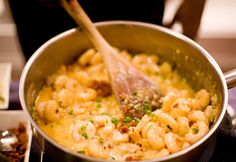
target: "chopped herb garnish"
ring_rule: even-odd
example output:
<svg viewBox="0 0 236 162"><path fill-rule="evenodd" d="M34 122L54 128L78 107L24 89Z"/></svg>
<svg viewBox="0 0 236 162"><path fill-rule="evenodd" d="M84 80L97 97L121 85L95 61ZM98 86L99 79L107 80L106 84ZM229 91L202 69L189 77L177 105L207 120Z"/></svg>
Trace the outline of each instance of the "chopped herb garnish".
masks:
<svg viewBox="0 0 236 162"><path fill-rule="evenodd" d="M100 114L102 115L106 115L110 116L110 114L105 112L104 112Z"/></svg>
<svg viewBox="0 0 236 162"><path fill-rule="evenodd" d="M92 119L90 119L88 120L92 123L94 123L94 120Z"/></svg>
<svg viewBox="0 0 236 162"><path fill-rule="evenodd" d="M129 124L130 123L132 119L128 116L127 115L124 121L125 124Z"/></svg>
<svg viewBox="0 0 236 162"><path fill-rule="evenodd" d="M99 139L99 143L102 144L104 143L104 139L100 137Z"/></svg>
<svg viewBox="0 0 236 162"><path fill-rule="evenodd" d="M85 154L85 151L84 150L81 150L77 151L77 153Z"/></svg>
<svg viewBox="0 0 236 162"><path fill-rule="evenodd" d="M151 103L147 101L144 101L142 104L142 108L146 114L147 111L151 111L152 107Z"/></svg>
<svg viewBox="0 0 236 162"><path fill-rule="evenodd" d="M134 120L137 125L140 121L140 119L135 117Z"/></svg>
<svg viewBox="0 0 236 162"><path fill-rule="evenodd" d="M87 133L82 133L81 135L86 139L88 139L88 137Z"/></svg>
<svg viewBox="0 0 236 162"><path fill-rule="evenodd" d="M193 127L192 130L196 135L199 131L198 129Z"/></svg>
<svg viewBox="0 0 236 162"><path fill-rule="evenodd" d="M153 125L151 125L150 124L149 129L153 127Z"/></svg>
<svg viewBox="0 0 236 162"><path fill-rule="evenodd" d="M147 116L151 117L155 117L155 115L151 110L147 110L146 112Z"/></svg>
<svg viewBox="0 0 236 162"><path fill-rule="evenodd" d="M171 130L173 130L171 126L169 125L167 125L167 129L168 128Z"/></svg>
<svg viewBox="0 0 236 162"><path fill-rule="evenodd" d="M112 118L111 121L113 123L116 125L121 121L117 118Z"/></svg>
<svg viewBox="0 0 236 162"><path fill-rule="evenodd" d="M110 121L107 119L104 121L107 123Z"/></svg>
<svg viewBox="0 0 236 162"><path fill-rule="evenodd" d="M132 95L135 96L139 95L138 94L137 90L136 92L135 90Z"/></svg>
<svg viewBox="0 0 236 162"><path fill-rule="evenodd" d="M86 126L84 125L82 125L81 128L82 131L86 131Z"/></svg>
<svg viewBox="0 0 236 162"><path fill-rule="evenodd" d="M58 104L60 107L65 108L65 106L63 106L63 102L61 101L59 101Z"/></svg>
<svg viewBox="0 0 236 162"><path fill-rule="evenodd" d="M102 106L100 102L97 102L96 107L96 111L98 111Z"/></svg>
<svg viewBox="0 0 236 162"><path fill-rule="evenodd" d="M117 160L113 157L111 157L112 160Z"/></svg>
<svg viewBox="0 0 236 162"><path fill-rule="evenodd" d="M70 115L73 115L73 110L72 108L69 112L68 110L68 114Z"/></svg>

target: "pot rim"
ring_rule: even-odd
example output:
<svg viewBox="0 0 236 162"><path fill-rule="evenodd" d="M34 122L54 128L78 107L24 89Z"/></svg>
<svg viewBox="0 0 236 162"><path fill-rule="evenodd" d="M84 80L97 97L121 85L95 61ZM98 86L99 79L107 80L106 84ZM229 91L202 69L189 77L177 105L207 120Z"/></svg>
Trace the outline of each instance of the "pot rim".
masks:
<svg viewBox="0 0 236 162"><path fill-rule="evenodd" d="M209 63L213 66L217 73L220 78L223 89L222 95L223 99L221 110L217 120L207 134L195 143L188 147L182 150L160 158L150 159L141 161L145 162L158 161L162 161L169 160L187 153L194 149L206 141L215 131L219 126L225 114L228 100L227 86L226 83L225 78L218 64L213 58L205 49L195 42L189 38L183 35L184 34L177 33L171 30L161 26L144 22L130 21L114 21L105 21L94 23L97 27L104 26L117 25L134 26L138 26L146 28L150 28L156 30L158 30L166 34L177 38L189 44L194 48L198 49L202 55L208 59ZM30 58L26 64L21 75L19 86L19 91L20 101L24 111L31 123L42 136L48 141L56 147L63 151L72 155L78 157L92 161L97 161L101 162L105 160L102 159L99 159L85 155L77 153L59 144L54 140L44 133L39 127L33 119L27 108L26 103L24 97L25 80L29 69L34 62L39 56L46 47L51 44L62 38L66 35L74 34L77 30L76 28L72 28L57 35L50 39L37 49ZM113 160L106 160L107 161L115 161Z"/></svg>

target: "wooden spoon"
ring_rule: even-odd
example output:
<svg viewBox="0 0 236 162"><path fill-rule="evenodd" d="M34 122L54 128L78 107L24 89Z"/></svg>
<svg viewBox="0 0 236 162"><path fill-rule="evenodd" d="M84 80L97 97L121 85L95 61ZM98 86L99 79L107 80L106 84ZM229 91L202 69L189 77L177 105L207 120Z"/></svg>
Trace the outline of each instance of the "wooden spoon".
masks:
<svg viewBox="0 0 236 162"><path fill-rule="evenodd" d="M94 45L96 49L100 52L102 56L110 78L113 92L121 108L125 114L133 118L135 117L140 118L146 113L150 112L154 109L159 108L161 105L160 99L161 93L158 85L157 85L145 75L134 67L127 61L116 52L107 41L106 41L95 27L89 18L80 5L76 0L72 0L68 3L66 0L62 0L61 3L64 8L69 14L76 22L79 26L81 30L85 33Z"/></svg>

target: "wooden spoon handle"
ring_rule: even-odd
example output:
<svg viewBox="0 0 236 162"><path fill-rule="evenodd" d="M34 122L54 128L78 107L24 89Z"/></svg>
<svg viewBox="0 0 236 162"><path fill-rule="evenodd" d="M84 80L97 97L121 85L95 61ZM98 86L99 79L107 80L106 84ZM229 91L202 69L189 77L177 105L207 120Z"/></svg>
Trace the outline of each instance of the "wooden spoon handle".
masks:
<svg viewBox="0 0 236 162"><path fill-rule="evenodd" d="M65 1L67 0L62 0L61 3L62 5L65 9L71 16L76 22L83 31L89 38L97 49L102 55L106 55L104 58L106 62L107 62L106 58L110 55L114 53L112 48L109 44L101 35L83 9L77 1L78 0L70 0L69 4Z"/></svg>

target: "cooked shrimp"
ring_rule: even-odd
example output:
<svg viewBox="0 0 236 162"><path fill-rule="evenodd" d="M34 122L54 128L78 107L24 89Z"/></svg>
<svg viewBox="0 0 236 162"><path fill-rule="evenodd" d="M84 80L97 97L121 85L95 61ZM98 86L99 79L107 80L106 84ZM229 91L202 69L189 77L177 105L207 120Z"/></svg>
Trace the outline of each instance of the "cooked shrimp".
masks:
<svg viewBox="0 0 236 162"><path fill-rule="evenodd" d="M209 105L210 101L210 94L207 90L203 89L200 90L196 93L195 98L199 100L199 104L200 104L202 109Z"/></svg>
<svg viewBox="0 0 236 162"><path fill-rule="evenodd" d="M129 130L128 134L131 140L132 141L138 144L141 144L142 146L143 147L150 148L150 145L147 139L142 138L139 132L134 128L130 128L130 132Z"/></svg>
<svg viewBox="0 0 236 162"><path fill-rule="evenodd" d="M74 125L72 129L72 135L75 140L76 142L77 140L77 142L86 140L91 139L95 137L96 129L92 123L87 121L77 121Z"/></svg>
<svg viewBox="0 0 236 162"><path fill-rule="evenodd" d="M213 106L210 105L209 107L208 105L204 111L205 116L210 124L212 122L214 121L213 109Z"/></svg>
<svg viewBox="0 0 236 162"><path fill-rule="evenodd" d="M116 130L114 130L113 133L112 137L112 141L115 143L128 142L129 141L129 137L127 133L122 134L122 133Z"/></svg>
<svg viewBox="0 0 236 162"><path fill-rule="evenodd" d="M166 134L164 138L164 140L168 150L172 153L174 153L180 150L181 149L178 143L178 140L176 136L178 135L175 134L170 132Z"/></svg>
<svg viewBox="0 0 236 162"><path fill-rule="evenodd" d="M93 156L94 157L104 159L108 159L109 157L109 148L102 146L100 142L96 139L91 140L89 141L88 150L87 150L89 155Z"/></svg>
<svg viewBox="0 0 236 162"><path fill-rule="evenodd" d="M73 104L74 100L74 94L70 91L67 89L63 89L55 96L56 98L56 100L61 107L64 108L65 108Z"/></svg>
<svg viewBox="0 0 236 162"><path fill-rule="evenodd" d="M173 92L169 92L169 94L168 92L164 98L163 96L163 100L162 109L165 113L166 112L170 111L171 107L171 106L178 97L179 97L177 93Z"/></svg>
<svg viewBox="0 0 236 162"><path fill-rule="evenodd" d="M205 122L201 121L197 121L196 123L191 126L190 132L185 135L186 141L190 143L191 144L195 143L196 142L201 138L207 133L209 129L207 124Z"/></svg>
<svg viewBox="0 0 236 162"><path fill-rule="evenodd" d="M70 78L66 81L65 86L65 88L71 91L76 91L78 86L79 86L78 82L74 79Z"/></svg>
<svg viewBox="0 0 236 162"><path fill-rule="evenodd" d="M188 118L189 120L194 122L201 121L206 121L206 119L205 115L203 111L195 110L194 111L190 111L192 112L188 115Z"/></svg>
<svg viewBox="0 0 236 162"><path fill-rule="evenodd" d="M84 66L87 65L94 56L96 52L95 50L91 48L92 49L89 49L82 54L77 61L80 65Z"/></svg>
<svg viewBox="0 0 236 162"><path fill-rule="evenodd" d="M179 127L175 119L171 116L166 113L165 113L158 109L159 110L157 110L153 112L157 117L158 121L159 121L164 124L166 128L170 129L171 131L176 132L178 131L178 127Z"/></svg>
<svg viewBox="0 0 236 162"><path fill-rule="evenodd" d="M107 115L97 115L93 117L93 122L96 128L100 130L99 131L100 135L106 138L111 136L113 133L115 126L111 121L111 117Z"/></svg>
<svg viewBox="0 0 236 162"><path fill-rule="evenodd" d="M47 100L49 101L44 101L38 104L38 106L36 106L36 109L38 113L41 118L46 120L50 122L54 122L59 120L59 119L65 115L65 113L54 100Z"/></svg>
<svg viewBox="0 0 236 162"><path fill-rule="evenodd" d="M149 143L152 147L153 148L159 150L165 147L165 145L164 141L162 137L164 134L165 133L163 129L162 128L157 126L158 125L155 125L151 126L147 133L147 138Z"/></svg>
<svg viewBox="0 0 236 162"><path fill-rule="evenodd" d="M166 156L170 154L169 150L165 148L161 149L160 151L158 150L147 150L144 155L145 157L145 159L150 159L162 157Z"/></svg>
<svg viewBox="0 0 236 162"><path fill-rule="evenodd" d="M189 130L189 122L188 118L180 116L180 117L177 118L177 122L179 126L178 130L178 134L181 136L184 136Z"/></svg>
<svg viewBox="0 0 236 162"><path fill-rule="evenodd" d="M64 73L63 75L59 75L56 79L54 83L54 87L57 89L61 89L65 87L67 80L69 79L68 76L67 77Z"/></svg>
<svg viewBox="0 0 236 162"><path fill-rule="evenodd" d="M185 116L189 114L187 113L189 113L191 109L189 105L190 105L189 100L185 98L179 98L172 104L171 109L170 115L175 118L177 118L179 116Z"/></svg>
<svg viewBox="0 0 236 162"><path fill-rule="evenodd" d="M118 152L120 153L118 154L131 154L137 152L141 150L140 146L137 145L132 143L122 143L118 145L113 149Z"/></svg>
<svg viewBox="0 0 236 162"><path fill-rule="evenodd" d="M141 132L143 128L151 119L149 116L146 115L145 114L137 125L135 129L136 129L137 132Z"/></svg>
<svg viewBox="0 0 236 162"><path fill-rule="evenodd" d="M78 102L85 101L92 101L96 99L97 97L97 93L94 89L90 88L86 88L86 89L81 90L76 93L75 97Z"/></svg>

